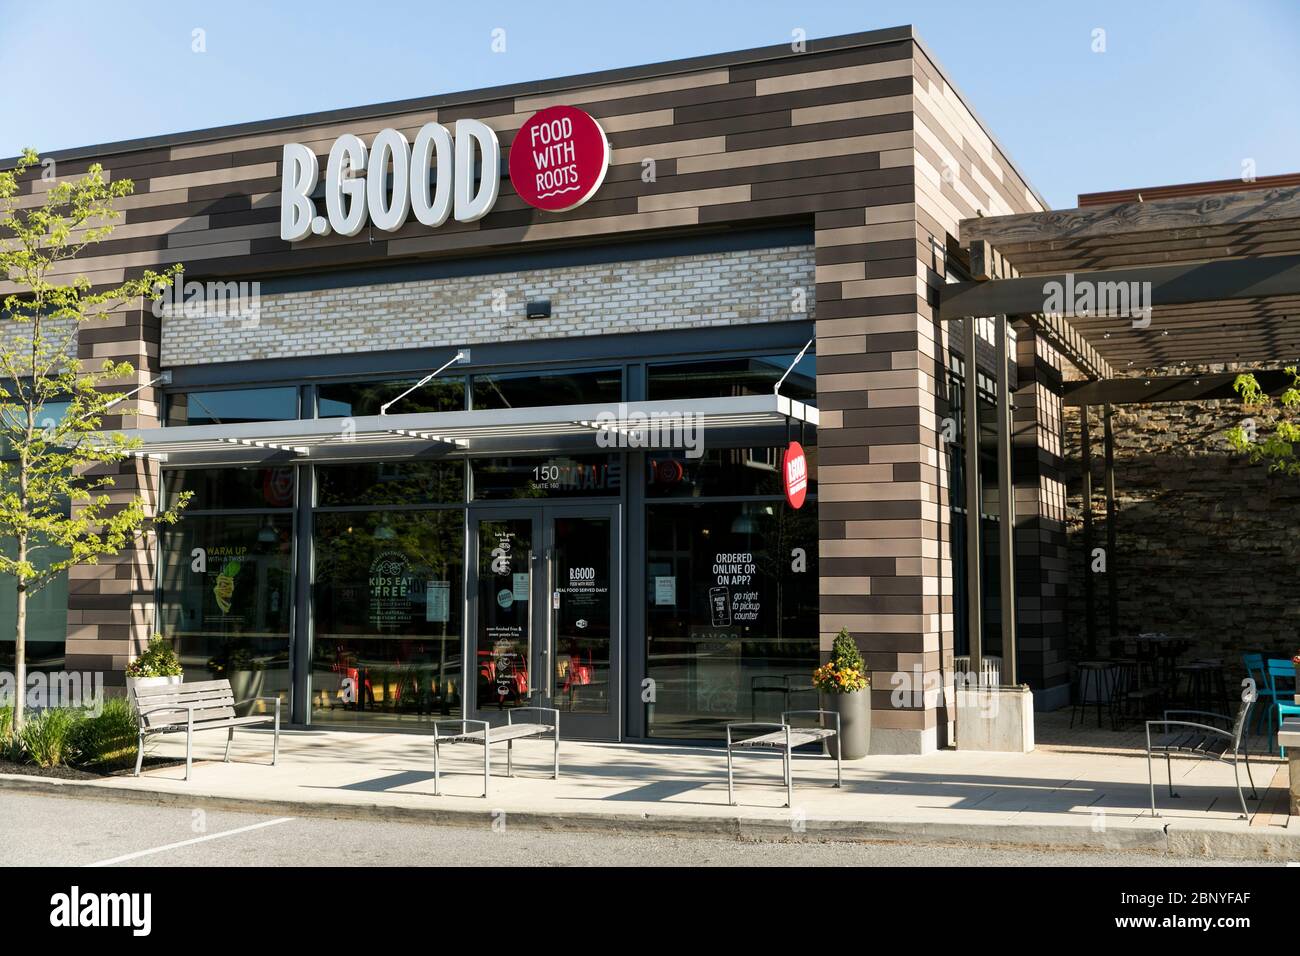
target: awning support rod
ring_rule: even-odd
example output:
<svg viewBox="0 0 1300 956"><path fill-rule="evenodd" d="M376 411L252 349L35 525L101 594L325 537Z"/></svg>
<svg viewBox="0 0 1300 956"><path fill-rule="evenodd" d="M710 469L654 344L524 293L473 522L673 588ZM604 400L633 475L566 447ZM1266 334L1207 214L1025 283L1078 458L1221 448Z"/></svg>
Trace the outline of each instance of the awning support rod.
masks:
<svg viewBox="0 0 1300 956"><path fill-rule="evenodd" d="M147 388L160 384L171 384L172 372L168 370L162 372L153 378L148 382L112 399L105 405L105 409L111 408L115 405L137 394Z"/></svg>
<svg viewBox="0 0 1300 956"><path fill-rule="evenodd" d="M774 386L774 394L779 395L779 390L781 386L807 351L813 345L815 338L809 340L796 356L785 372Z"/></svg>
<svg viewBox="0 0 1300 956"><path fill-rule="evenodd" d="M461 361L464 355L464 351L457 351L454 357L409 388L393 399L381 406L379 415L386 415L390 407L408 395L425 385L443 371L452 365Z"/></svg>

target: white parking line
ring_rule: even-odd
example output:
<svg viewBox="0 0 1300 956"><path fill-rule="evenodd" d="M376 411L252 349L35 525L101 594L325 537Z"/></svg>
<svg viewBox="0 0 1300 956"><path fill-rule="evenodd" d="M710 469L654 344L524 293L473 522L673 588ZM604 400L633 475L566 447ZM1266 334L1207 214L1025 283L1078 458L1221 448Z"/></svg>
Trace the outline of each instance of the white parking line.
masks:
<svg viewBox="0 0 1300 956"><path fill-rule="evenodd" d="M276 818L271 820L230 830L224 831L137 852L84 865L88 867L103 867L182 847L251 831L291 821L295 818Z"/></svg>

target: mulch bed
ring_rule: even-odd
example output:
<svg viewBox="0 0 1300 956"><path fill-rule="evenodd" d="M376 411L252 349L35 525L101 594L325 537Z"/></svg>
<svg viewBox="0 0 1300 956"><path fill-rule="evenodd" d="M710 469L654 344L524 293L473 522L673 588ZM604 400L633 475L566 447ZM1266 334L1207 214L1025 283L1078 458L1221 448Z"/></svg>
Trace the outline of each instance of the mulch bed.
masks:
<svg viewBox="0 0 1300 956"><path fill-rule="evenodd" d="M18 763L0 759L0 773L28 775L34 776L67 779L94 779L103 775L75 768L63 767L42 768L34 764Z"/></svg>
<svg viewBox="0 0 1300 956"><path fill-rule="evenodd" d="M85 780L100 779L110 776L129 775L134 773L134 766L114 769L94 767L79 768L67 767L43 768L31 763L16 763L8 760L0 759L0 774L13 774L74 780ZM174 758L146 756L143 763L143 769L153 769L162 767L183 765L183 761Z"/></svg>

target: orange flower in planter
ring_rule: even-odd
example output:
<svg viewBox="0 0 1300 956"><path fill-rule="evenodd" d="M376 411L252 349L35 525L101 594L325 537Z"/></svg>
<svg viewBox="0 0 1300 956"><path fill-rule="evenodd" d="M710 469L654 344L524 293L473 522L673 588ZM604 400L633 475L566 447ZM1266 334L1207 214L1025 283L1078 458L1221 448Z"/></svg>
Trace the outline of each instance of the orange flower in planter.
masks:
<svg viewBox="0 0 1300 956"><path fill-rule="evenodd" d="M866 671L865 664L855 643L846 630L842 629L834 641L831 660L816 669L813 675L813 683L816 688L825 693L844 694L865 690L870 684Z"/></svg>

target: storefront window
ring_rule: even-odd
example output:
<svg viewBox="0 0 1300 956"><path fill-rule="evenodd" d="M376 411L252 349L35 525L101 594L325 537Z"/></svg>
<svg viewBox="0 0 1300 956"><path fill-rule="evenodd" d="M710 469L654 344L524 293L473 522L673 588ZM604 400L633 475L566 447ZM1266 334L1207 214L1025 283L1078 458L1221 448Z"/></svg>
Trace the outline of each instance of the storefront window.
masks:
<svg viewBox="0 0 1300 956"><path fill-rule="evenodd" d="M192 496L185 513L216 510L276 509L292 507L294 500L294 467L248 467L236 468L181 469L169 471L164 474L165 495L168 502L175 502L183 492L191 492Z"/></svg>
<svg viewBox="0 0 1300 956"><path fill-rule="evenodd" d="M176 643L187 681L229 678L237 701L257 696L278 696L287 708L290 700L290 633L293 598L293 516L291 511L260 513L185 514L178 523L163 530L161 538L159 623L162 633Z"/></svg>
<svg viewBox="0 0 1300 956"><path fill-rule="evenodd" d="M314 519L315 555L312 722L318 723L371 724L424 723L440 717L461 715L463 704L462 669L464 513L460 509L419 511L317 512Z"/></svg>
<svg viewBox="0 0 1300 956"><path fill-rule="evenodd" d="M66 571L58 574L38 592L28 594L25 665L30 672L63 670L64 665L67 624L68 580ZM14 577L4 576L0 581L0 670L12 672L15 666L15 634L17 614L17 599ZM38 568L48 568L51 562L66 559L68 552L60 547L35 552L35 562ZM16 552L14 541L4 541L0 546L0 552L12 558Z"/></svg>
<svg viewBox="0 0 1300 956"><path fill-rule="evenodd" d="M691 458L681 451L651 451L646 454L646 496L654 498L774 496L782 494L780 467L783 451L781 447L709 449L699 458ZM816 472L817 450L812 436L804 443L809 465L808 494L816 494Z"/></svg>
<svg viewBox="0 0 1300 956"><path fill-rule="evenodd" d="M622 370L617 368L596 370L579 370L564 372L482 374L473 376L473 405L475 409L495 409L580 404L615 403L622 399Z"/></svg>
<svg viewBox="0 0 1300 956"><path fill-rule="evenodd" d="M465 499L465 466L462 460L409 460L405 461L362 463L316 468L318 505L401 505L462 503Z"/></svg>
<svg viewBox="0 0 1300 956"><path fill-rule="evenodd" d="M653 400L684 399L752 395L772 395L774 387L794 361L797 351L790 354L732 358L669 364L651 364L648 369L648 399ZM816 399L815 356L810 352L802 358L781 386L781 395L812 403Z"/></svg>
<svg viewBox="0 0 1300 956"><path fill-rule="evenodd" d="M292 386L268 388L178 392L167 395L165 425L172 426L231 424L298 419L298 389Z"/></svg>
<svg viewBox="0 0 1300 956"><path fill-rule="evenodd" d="M554 455L543 457L524 457L477 459L471 460L475 500L584 497L619 495L622 487L622 468L619 455Z"/></svg>
<svg viewBox="0 0 1300 956"><path fill-rule="evenodd" d="M416 384L418 378L360 382L328 383L317 386L318 406L317 413L320 418L374 416L380 414L383 405L392 401ZM443 379L439 378L429 382L402 398L387 410L389 414L429 413L463 410L465 406L465 381L458 378Z"/></svg>
<svg viewBox="0 0 1300 956"><path fill-rule="evenodd" d="M647 505L646 593L647 676L654 681L655 701L648 705L648 730L653 738L721 738L727 721L777 720L782 710L817 706L810 678L818 662L817 512L814 500L795 512L782 499L765 502L709 502Z"/></svg>

